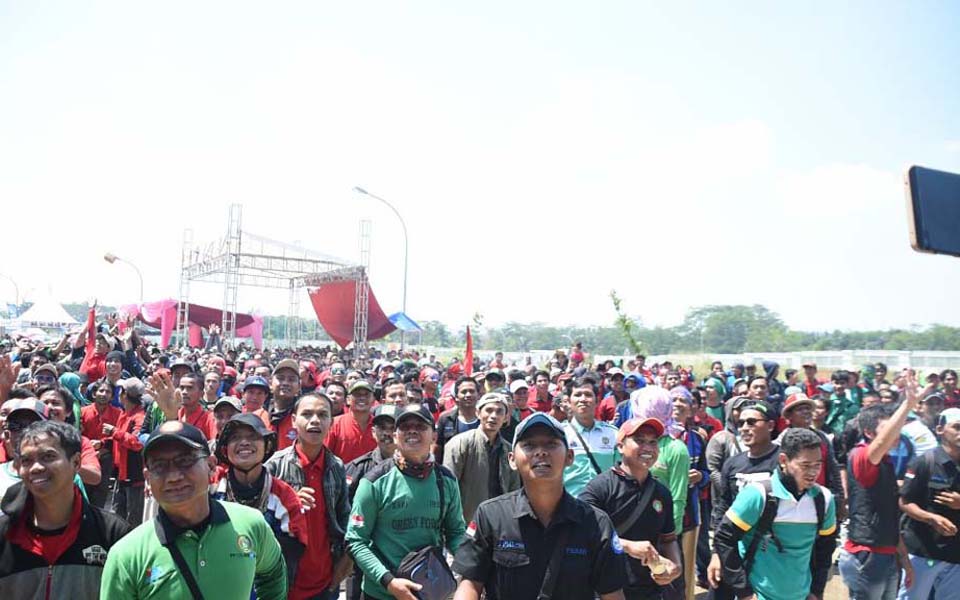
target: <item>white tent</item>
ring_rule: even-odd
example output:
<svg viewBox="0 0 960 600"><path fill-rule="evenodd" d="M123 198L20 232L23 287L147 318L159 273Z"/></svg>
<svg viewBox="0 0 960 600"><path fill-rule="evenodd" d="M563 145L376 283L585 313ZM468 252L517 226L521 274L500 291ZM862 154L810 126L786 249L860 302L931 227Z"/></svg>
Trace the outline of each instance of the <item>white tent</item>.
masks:
<svg viewBox="0 0 960 600"><path fill-rule="evenodd" d="M24 328L32 327L47 328L65 328L79 323L63 308L64 307L50 296L38 298L32 306L15 320Z"/></svg>

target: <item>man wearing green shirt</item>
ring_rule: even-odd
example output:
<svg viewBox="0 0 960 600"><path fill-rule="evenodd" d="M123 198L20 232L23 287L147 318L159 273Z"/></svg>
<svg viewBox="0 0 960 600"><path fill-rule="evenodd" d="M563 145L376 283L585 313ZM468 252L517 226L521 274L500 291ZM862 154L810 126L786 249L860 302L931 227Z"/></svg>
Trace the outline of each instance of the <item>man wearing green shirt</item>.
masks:
<svg viewBox="0 0 960 600"><path fill-rule="evenodd" d="M429 546L438 546L443 540L447 549L453 554L464 540L465 530L458 483L452 473L432 460L431 447L437 438L432 414L424 404L407 404L397 413L395 437L398 451L393 458L379 464L369 471L359 483L354 499L346 536L349 550L363 573L362 589L365 597L381 600L416 600L420 586L413 581L395 576L394 572L407 553ZM439 485L443 485L443 503L441 507Z"/></svg>
<svg viewBox="0 0 960 600"><path fill-rule="evenodd" d="M203 597L209 599L244 600L251 598L252 589L261 600L282 600L288 595L286 570L279 543L260 511L234 503L217 501L209 498L210 458L208 442L199 429L179 421L167 421L154 430L144 444L144 476L159 505L158 517L142 524L116 544L109 553L101 581L100 595L104 598L183 599Z"/></svg>
<svg viewBox="0 0 960 600"><path fill-rule="evenodd" d="M568 447L574 454L573 463L564 469L564 487L570 495L576 497L591 480L599 474L609 469L620 461L620 456L616 441L618 431L616 427L595 418L598 387L596 375L587 374L572 380L566 391L570 399L571 419L563 424Z"/></svg>

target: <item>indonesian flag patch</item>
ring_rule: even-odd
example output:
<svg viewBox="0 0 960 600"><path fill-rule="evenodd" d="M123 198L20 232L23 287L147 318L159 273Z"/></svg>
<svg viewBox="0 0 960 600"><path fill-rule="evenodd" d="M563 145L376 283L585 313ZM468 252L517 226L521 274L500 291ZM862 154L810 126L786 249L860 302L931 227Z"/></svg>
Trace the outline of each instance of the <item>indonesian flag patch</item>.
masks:
<svg viewBox="0 0 960 600"><path fill-rule="evenodd" d="M364 523L364 518L361 514L358 513L351 515L350 520L351 525L355 527L363 527Z"/></svg>
<svg viewBox="0 0 960 600"><path fill-rule="evenodd" d="M467 536L473 539L475 536L477 529L476 523L472 520L467 527L465 532Z"/></svg>

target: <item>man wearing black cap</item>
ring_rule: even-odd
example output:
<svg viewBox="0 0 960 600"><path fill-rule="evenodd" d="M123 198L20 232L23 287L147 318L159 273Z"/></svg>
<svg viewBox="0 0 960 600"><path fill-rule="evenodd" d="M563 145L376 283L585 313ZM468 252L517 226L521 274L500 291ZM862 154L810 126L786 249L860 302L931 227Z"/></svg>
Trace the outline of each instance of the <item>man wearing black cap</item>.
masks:
<svg viewBox="0 0 960 600"><path fill-rule="evenodd" d="M146 478L160 508L156 518L140 525L113 548L108 556L101 583L101 598L112 598L249 598L252 589L260 599L284 599L287 592L286 568L279 544L261 511L231 502L223 502L209 498L210 458L207 440L198 428L179 421L166 421L150 434L143 447Z"/></svg>
<svg viewBox="0 0 960 600"><path fill-rule="evenodd" d="M254 414L260 418L269 429L270 426L270 417L268 412L263 408L270 394L270 386L268 382L265 378L254 375L246 378L242 386L242 412L246 414Z"/></svg>
<svg viewBox="0 0 960 600"><path fill-rule="evenodd" d="M47 419L47 407L34 397L8 400L2 404L3 426L2 436L5 449L9 460L0 465L0 499L6 490L20 481L20 477L15 457L22 433L32 423Z"/></svg>
<svg viewBox="0 0 960 600"><path fill-rule="evenodd" d="M365 597L381 600L415 600L419 585L407 579L394 576L394 572L408 553L429 546L439 546L443 540L448 551L455 552L465 537L458 483L449 471L434 462L431 453L431 446L436 436L433 418L427 406L419 404L407 404L398 412L395 436L398 448L395 458L382 463L366 474L358 486L351 513L346 538L350 551L363 573L362 589Z"/></svg>
<svg viewBox="0 0 960 600"><path fill-rule="evenodd" d="M107 554L118 540L131 530L123 520L89 504L74 483L79 470L81 439L77 429L60 421L34 421L18 436L17 459L22 480L12 487L4 497L0 517L0 598L35 597L93 599L99 598L100 579Z"/></svg>
<svg viewBox="0 0 960 600"><path fill-rule="evenodd" d="M454 600L478 600L485 591L488 600L507 600L536 597L543 592L557 600L592 600L597 593L602 600L622 600L625 577L625 565L622 547L609 517L600 510L569 495L563 485L563 469L573 463L573 453L568 448L563 427L550 416L538 412L524 419L516 429L510 463L520 474L523 485L522 489L482 502L467 529L467 539L457 552L452 569L463 577Z"/></svg>
<svg viewBox="0 0 960 600"><path fill-rule="evenodd" d="M308 540L307 524L302 505L296 493L289 484L271 475L263 465L273 454L276 448L276 435L254 414L236 414L223 426L216 444L215 454L220 464L226 467L226 471L218 470L213 498L238 503L260 510L271 527L280 544L286 564L289 588L293 587L298 564Z"/></svg>
<svg viewBox="0 0 960 600"><path fill-rule="evenodd" d="M719 494L714 498L713 512L714 522L720 523L741 489L751 483L761 483L771 478L771 473L779 467L779 448L773 441L772 435L775 429L777 416L772 406L767 402L753 400L743 404L736 424L739 429L741 444L745 451L730 458L724 463L721 474ZM721 566L719 556L714 552L707 572L708 582L715 589L713 597L717 600L733 597L733 591L721 581Z"/></svg>

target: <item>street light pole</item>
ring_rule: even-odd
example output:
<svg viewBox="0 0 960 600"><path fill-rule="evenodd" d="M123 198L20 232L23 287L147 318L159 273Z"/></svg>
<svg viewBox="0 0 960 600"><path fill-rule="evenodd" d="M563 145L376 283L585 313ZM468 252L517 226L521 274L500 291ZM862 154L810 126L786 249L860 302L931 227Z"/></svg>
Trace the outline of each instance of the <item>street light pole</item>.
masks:
<svg viewBox="0 0 960 600"><path fill-rule="evenodd" d="M143 284L143 278L141 273L137 266L131 262L108 252L103 257L106 262L113 264L118 261L123 262L131 266L135 271L139 279L140 299L140 304L142 305L144 301Z"/></svg>
<svg viewBox="0 0 960 600"><path fill-rule="evenodd" d="M404 238L404 269L402 305L402 311L406 317L407 286L408 276L408 249L409 249L407 228L404 220L395 207L389 202L383 198L369 192L361 187L355 186L352 191L368 196L377 200L386 205L396 216L400 222L403 230ZM401 327L401 352L405 347L405 332Z"/></svg>

